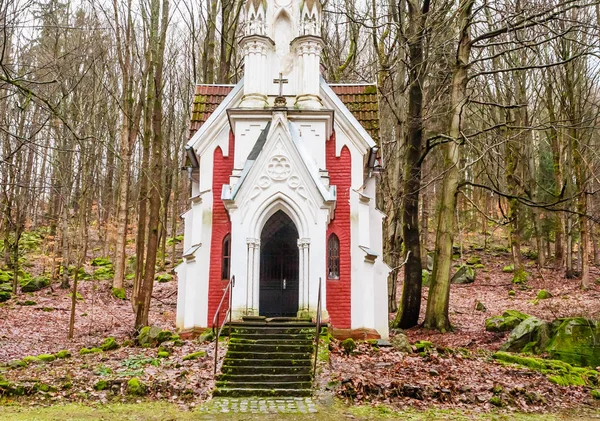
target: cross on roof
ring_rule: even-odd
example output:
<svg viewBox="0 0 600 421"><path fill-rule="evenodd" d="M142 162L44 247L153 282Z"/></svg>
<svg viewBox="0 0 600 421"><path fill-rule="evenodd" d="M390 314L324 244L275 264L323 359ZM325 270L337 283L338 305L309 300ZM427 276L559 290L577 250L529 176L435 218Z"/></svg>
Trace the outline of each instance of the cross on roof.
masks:
<svg viewBox="0 0 600 421"><path fill-rule="evenodd" d="M273 80L273 83L278 83L279 85L279 97L282 97L283 95L283 84L287 84L288 83L288 79L284 79L282 73L279 73L279 78Z"/></svg>

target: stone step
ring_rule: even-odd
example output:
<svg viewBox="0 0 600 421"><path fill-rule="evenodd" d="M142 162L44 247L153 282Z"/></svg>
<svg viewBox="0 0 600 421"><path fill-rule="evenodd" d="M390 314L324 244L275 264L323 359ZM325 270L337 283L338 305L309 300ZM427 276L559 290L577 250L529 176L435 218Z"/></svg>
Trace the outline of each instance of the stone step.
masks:
<svg viewBox="0 0 600 421"><path fill-rule="evenodd" d="M275 360L284 359L299 360L306 359L310 360L311 356L311 352L246 352L242 351L228 350L226 356L233 359L238 359L259 360L266 359Z"/></svg>
<svg viewBox="0 0 600 421"><path fill-rule="evenodd" d="M238 389L264 389L268 390L273 389L291 389L295 390L302 389L311 389L312 385L312 381L298 382L274 382L270 381L262 382L236 382L234 383L226 381L216 381L216 388L227 388L232 387Z"/></svg>
<svg viewBox="0 0 600 421"><path fill-rule="evenodd" d="M304 326L291 325L287 326L283 325L276 326L266 325L260 325L250 326L245 325L241 326L232 326L232 335L245 335L249 334L272 335L298 335L296 334L310 335L314 336L316 328L310 325ZM227 331L225 328L223 331Z"/></svg>
<svg viewBox="0 0 600 421"><path fill-rule="evenodd" d="M218 381L226 382L232 384L254 382L262 383L269 382L277 383L288 382L312 382L312 377L310 373L288 374L290 373L276 374L229 374L225 373L217 376Z"/></svg>
<svg viewBox="0 0 600 421"><path fill-rule="evenodd" d="M308 341L313 342L315 338L315 333L314 331L310 333L249 333L231 332L231 339L233 339L233 342L238 341L255 341L259 342L264 341L279 341L283 340L288 341Z"/></svg>
<svg viewBox="0 0 600 421"><path fill-rule="evenodd" d="M218 397L308 397L312 396L312 389L245 389L233 387L229 388L218 388L213 391L213 396Z"/></svg>
<svg viewBox="0 0 600 421"><path fill-rule="evenodd" d="M244 343L230 342L227 349L232 352L244 352L256 354L265 353L274 353L278 354L285 353L293 354L302 353L310 354L313 350L313 344L288 344L284 341L279 341L275 343Z"/></svg>
<svg viewBox="0 0 600 421"><path fill-rule="evenodd" d="M260 375L264 374L267 375L288 374L292 375L294 374L311 375L312 366L310 364L306 365L287 366L285 365L277 366L267 365L263 366L249 365L222 365L221 370L222 374L241 375Z"/></svg>
<svg viewBox="0 0 600 421"><path fill-rule="evenodd" d="M225 358L223 364L225 366L251 366L255 367L264 366L311 366L311 360L306 358L298 359L272 359L268 358L258 359L238 358L234 358L228 353Z"/></svg>

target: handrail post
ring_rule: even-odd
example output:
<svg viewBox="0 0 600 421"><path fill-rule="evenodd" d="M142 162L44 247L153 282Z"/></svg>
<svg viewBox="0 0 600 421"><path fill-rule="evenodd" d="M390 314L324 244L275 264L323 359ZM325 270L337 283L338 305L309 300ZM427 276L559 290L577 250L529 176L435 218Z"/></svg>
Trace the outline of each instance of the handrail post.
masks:
<svg viewBox="0 0 600 421"><path fill-rule="evenodd" d="M317 312L315 320L316 324L315 348L315 353L313 367L313 382L316 377L316 370L318 354L319 344L320 340L321 320L321 305L322 300L321 289L322 287L321 282L321 278L319 278L318 295L317 308Z"/></svg>
<svg viewBox="0 0 600 421"><path fill-rule="evenodd" d="M218 360L218 352L219 338L223 328L226 322L229 321L229 336L231 336L232 307L232 290L235 283L235 276L232 277L224 291L223 295L213 318L213 324L212 329L215 336L215 346L214 365L213 376L217 376L216 375ZM220 321L220 314L221 308L225 301L225 299L228 293L229 293L228 305L229 307L224 319L222 327Z"/></svg>

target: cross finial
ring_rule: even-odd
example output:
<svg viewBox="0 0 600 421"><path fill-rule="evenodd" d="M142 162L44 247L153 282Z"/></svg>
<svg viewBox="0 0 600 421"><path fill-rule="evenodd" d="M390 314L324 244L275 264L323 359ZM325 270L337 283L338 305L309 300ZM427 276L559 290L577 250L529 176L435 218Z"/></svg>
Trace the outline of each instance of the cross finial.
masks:
<svg viewBox="0 0 600 421"><path fill-rule="evenodd" d="M279 78L273 80L273 83L278 83L279 85L279 94L277 98L275 100L275 106L284 106L286 105L286 101L284 97L283 96L283 84L287 84L288 83L288 79L284 79L282 74L280 71L279 76Z"/></svg>

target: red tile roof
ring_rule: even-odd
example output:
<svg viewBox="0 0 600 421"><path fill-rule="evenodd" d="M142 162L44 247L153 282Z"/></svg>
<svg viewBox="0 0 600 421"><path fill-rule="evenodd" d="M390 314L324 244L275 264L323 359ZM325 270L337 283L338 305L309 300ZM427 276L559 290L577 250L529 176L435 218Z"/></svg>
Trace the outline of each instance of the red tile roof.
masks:
<svg viewBox="0 0 600 421"><path fill-rule="evenodd" d="M349 85L339 84L331 84L331 88L359 122L376 142L379 140L379 123L377 89L375 85L371 84L353 84ZM234 85L197 85L193 105L189 135L190 139L196 131L201 127L224 99L233 89Z"/></svg>
<svg viewBox="0 0 600 421"><path fill-rule="evenodd" d="M206 121L226 97L233 89L235 85L198 85L197 84L192 107L192 113L189 134L190 139L194 134Z"/></svg>
<svg viewBox="0 0 600 421"><path fill-rule="evenodd" d="M369 134L376 143L379 139L379 123L377 87L373 84L329 84L330 87Z"/></svg>

